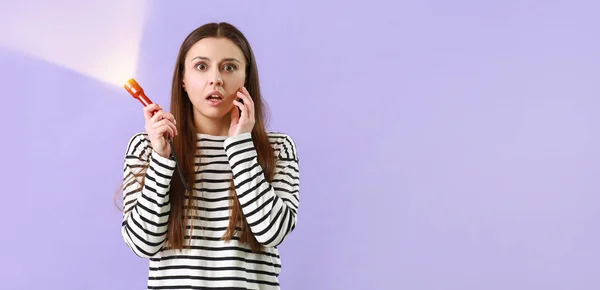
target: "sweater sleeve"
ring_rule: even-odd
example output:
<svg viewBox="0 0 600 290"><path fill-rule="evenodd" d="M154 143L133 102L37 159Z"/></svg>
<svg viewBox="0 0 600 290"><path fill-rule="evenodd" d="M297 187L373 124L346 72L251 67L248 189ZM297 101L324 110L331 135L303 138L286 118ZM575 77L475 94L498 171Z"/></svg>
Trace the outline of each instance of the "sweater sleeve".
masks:
<svg viewBox="0 0 600 290"><path fill-rule="evenodd" d="M279 148L274 179L270 184L266 179L263 170L258 162L256 150L250 133L227 138L224 144L226 153L233 172L233 177L237 195L244 215L256 239L263 245L267 247L277 247L292 232L296 225L299 202L299 163L296 152L296 147L291 137L281 134L276 143Z"/></svg>
<svg viewBox="0 0 600 290"><path fill-rule="evenodd" d="M170 210L169 195L170 183L175 167L175 161L162 157L154 151L145 133L139 133L131 138L126 153L124 165L123 210L124 210L121 231L124 241L137 256L144 258L148 258L160 251L166 240L168 220Z"/></svg>

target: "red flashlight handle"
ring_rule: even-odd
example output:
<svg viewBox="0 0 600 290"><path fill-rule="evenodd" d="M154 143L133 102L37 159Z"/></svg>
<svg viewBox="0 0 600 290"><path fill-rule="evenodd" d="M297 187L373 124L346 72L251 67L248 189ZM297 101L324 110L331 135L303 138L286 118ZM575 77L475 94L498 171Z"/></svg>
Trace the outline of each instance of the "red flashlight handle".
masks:
<svg viewBox="0 0 600 290"><path fill-rule="evenodd" d="M142 93L143 94L140 94L137 98L144 106L148 106L148 105L152 104L152 102L146 95Z"/></svg>

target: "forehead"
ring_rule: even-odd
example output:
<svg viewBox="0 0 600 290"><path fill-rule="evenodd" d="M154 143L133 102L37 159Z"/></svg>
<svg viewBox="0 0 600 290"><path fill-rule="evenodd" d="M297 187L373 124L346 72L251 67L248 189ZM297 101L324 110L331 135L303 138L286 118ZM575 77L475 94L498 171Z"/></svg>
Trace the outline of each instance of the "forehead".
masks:
<svg viewBox="0 0 600 290"><path fill-rule="evenodd" d="M205 38L197 42L191 47L186 56L186 60L189 61L196 57L204 57L208 58L212 61L220 61L227 58L234 58L242 62L246 62L243 53L239 47L234 43L230 40L226 38L217 38L211 37L209 38Z"/></svg>

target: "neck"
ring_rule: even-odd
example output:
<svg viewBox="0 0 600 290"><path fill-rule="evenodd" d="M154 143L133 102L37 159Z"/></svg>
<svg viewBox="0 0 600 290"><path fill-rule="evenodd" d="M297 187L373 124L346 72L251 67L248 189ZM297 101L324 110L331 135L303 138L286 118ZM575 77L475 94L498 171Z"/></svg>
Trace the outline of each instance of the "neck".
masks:
<svg viewBox="0 0 600 290"><path fill-rule="evenodd" d="M229 134L230 118L230 114L228 114L222 118L218 119L213 118L209 118L198 113L194 114L194 124L196 129L196 133L209 135L216 136L226 136Z"/></svg>

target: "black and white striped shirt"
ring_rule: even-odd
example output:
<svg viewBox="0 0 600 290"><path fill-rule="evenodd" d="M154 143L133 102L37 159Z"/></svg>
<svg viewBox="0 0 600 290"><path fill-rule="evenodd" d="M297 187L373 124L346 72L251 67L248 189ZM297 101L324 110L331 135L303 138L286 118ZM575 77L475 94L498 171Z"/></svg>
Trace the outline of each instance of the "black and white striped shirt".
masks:
<svg viewBox="0 0 600 290"><path fill-rule="evenodd" d="M197 144L201 155L195 157L196 170L195 197L198 201L199 215L192 233L191 248L180 251L167 248L165 243L170 206L169 191L171 178L180 178L173 174L176 166L175 161L162 157L152 150L151 144L146 133L138 133L132 137L128 145L125 159L124 178L131 181L131 174L148 165L143 189L137 181L125 183L123 200L125 212L123 216L122 235L127 245L136 255L149 259L148 289L279 289L278 277L281 269L279 253L277 247L292 231L296 225L299 200L299 174L298 159L295 144L289 135L278 133L269 133L269 139L277 157L276 174L272 183L267 182L256 158L257 154L250 133L232 137L197 134ZM244 244L239 243L235 236L230 243L222 240L230 215L229 191L232 175L243 212L257 240L266 247L261 253L254 253Z"/></svg>

